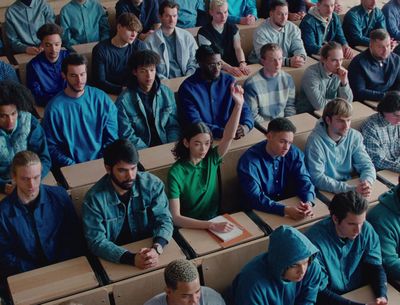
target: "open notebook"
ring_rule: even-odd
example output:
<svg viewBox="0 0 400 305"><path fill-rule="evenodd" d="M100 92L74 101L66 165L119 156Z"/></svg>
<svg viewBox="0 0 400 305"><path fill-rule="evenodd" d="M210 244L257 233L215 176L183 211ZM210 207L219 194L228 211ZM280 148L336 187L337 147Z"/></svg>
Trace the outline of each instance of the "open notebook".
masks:
<svg viewBox="0 0 400 305"><path fill-rule="evenodd" d="M220 239L224 242L226 242L238 237L242 235L243 234L243 230L240 228L234 223L222 215L220 215L210 220L210 221L215 222L228 222L234 225L234 229L229 232L223 233L215 231L210 229L209 231L210 231L214 234Z"/></svg>

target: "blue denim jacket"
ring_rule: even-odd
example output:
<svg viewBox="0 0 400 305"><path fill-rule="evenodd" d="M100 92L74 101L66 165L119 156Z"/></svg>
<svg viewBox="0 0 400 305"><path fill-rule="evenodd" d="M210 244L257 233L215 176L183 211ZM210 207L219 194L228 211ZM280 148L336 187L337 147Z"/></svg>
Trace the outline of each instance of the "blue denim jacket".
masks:
<svg viewBox="0 0 400 305"><path fill-rule="evenodd" d="M71 200L66 192L63 188L54 186L41 185L37 206L33 214L33 222L27 209L19 200L16 190L9 196L4 199L0 204L0 274L2 278L13 274L30 270L41 267L38 247L38 243L40 243L49 265L55 263L83 255L84 251L84 246L82 233L80 229L79 222ZM35 226L37 230L39 241L35 235Z"/></svg>
<svg viewBox="0 0 400 305"><path fill-rule="evenodd" d="M134 144L136 148L140 149L149 147L151 142L151 133L149 124L144 105L139 95L137 90L127 89L121 93L116 102L118 110L119 134L120 138L128 139ZM157 133L162 143L170 143L178 140L180 136L180 129L178 121L177 108L173 92L166 86L161 83L154 97L152 105L153 112Z"/></svg>
<svg viewBox="0 0 400 305"><path fill-rule="evenodd" d="M117 263L120 261L120 257L128 250L114 243L117 239L122 229L126 212L125 205L120 201L116 192L112 184L110 176L107 174L100 179L88 192L85 197L83 205L83 216L84 232L90 251L94 254L104 259ZM150 173L142 172L138 172L132 189L132 193L130 201L128 205L128 221L132 236L134 236L134 240L138 240L153 236L153 238L160 237L168 241L172 238L173 228L172 218L169 210L167 197L164 192L164 186L160 179Z"/></svg>

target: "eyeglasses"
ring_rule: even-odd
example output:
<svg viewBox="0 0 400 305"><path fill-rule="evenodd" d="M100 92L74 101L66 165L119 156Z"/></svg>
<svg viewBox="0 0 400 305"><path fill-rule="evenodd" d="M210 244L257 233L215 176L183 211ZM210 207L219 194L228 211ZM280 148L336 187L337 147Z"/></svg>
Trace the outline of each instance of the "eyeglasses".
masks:
<svg viewBox="0 0 400 305"><path fill-rule="evenodd" d="M217 68L221 68L222 66L222 61L218 61L220 62L212 63L208 63L207 66L209 69Z"/></svg>

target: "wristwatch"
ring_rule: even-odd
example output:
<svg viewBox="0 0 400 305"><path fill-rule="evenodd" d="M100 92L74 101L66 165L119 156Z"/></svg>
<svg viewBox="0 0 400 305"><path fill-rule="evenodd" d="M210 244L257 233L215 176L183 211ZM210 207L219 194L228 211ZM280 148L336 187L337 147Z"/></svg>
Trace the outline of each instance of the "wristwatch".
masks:
<svg viewBox="0 0 400 305"><path fill-rule="evenodd" d="M155 250L159 256L160 255L163 253L163 248L160 244L156 243L154 244L153 244L152 248L155 249Z"/></svg>

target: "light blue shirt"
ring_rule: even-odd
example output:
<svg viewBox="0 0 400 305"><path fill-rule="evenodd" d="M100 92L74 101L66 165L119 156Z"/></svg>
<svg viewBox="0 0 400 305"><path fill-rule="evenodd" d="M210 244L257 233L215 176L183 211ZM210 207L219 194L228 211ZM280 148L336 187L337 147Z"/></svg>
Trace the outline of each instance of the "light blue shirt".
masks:
<svg viewBox="0 0 400 305"><path fill-rule="evenodd" d="M257 12L256 1L254 0L227 0L228 6L228 22L235 23L239 24L240 22L241 17L244 17L248 15L253 15L257 20Z"/></svg>

